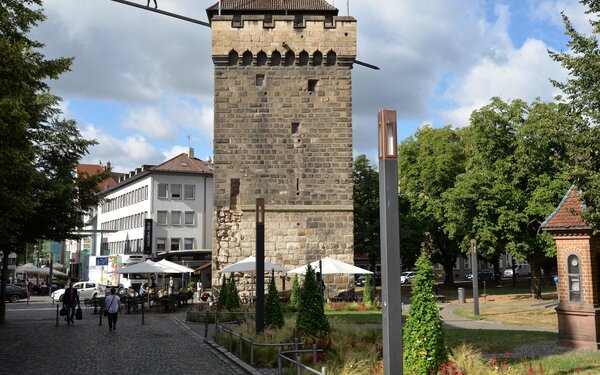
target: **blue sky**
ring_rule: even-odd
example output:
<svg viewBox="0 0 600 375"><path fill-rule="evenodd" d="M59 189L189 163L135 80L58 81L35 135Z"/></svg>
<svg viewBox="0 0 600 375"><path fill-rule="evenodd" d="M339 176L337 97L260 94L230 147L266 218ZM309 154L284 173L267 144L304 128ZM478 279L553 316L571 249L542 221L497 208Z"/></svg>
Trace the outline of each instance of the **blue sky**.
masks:
<svg viewBox="0 0 600 375"><path fill-rule="evenodd" d="M559 92L549 84L549 78L564 80L567 73L547 56L547 49L564 50L566 41L559 12L565 11L579 30L586 31L590 29L582 6L575 0L515 0L497 1L475 0L382 0L376 1L350 0L350 14L358 20L358 59L379 66L381 70L375 71L356 65L353 70L353 123L355 155L365 153L374 163L376 155L376 114L381 108L396 109L399 122L399 140L409 137L423 124L465 126L472 111L488 103L491 97L552 100ZM195 148L196 156L202 158L212 156L213 69L210 54L210 29L107 0L61 0L44 3L48 20L33 32L35 38L46 44L45 52L48 57L75 56L72 71L51 83L55 93L63 98L64 116L77 120L83 136L99 141L83 162L94 163L110 161L115 170L124 172L144 164L156 164L187 150L188 144ZM158 0L159 8L206 21L205 9L215 1L205 0ZM346 1L338 0L333 3L346 15Z"/></svg>

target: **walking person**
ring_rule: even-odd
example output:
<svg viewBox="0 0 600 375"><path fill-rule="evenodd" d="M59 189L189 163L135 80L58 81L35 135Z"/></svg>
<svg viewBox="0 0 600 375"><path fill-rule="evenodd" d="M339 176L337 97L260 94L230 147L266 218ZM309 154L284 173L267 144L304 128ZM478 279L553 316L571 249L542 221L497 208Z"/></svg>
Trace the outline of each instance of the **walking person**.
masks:
<svg viewBox="0 0 600 375"><path fill-rule="evenodd" d="M116 293L116 289L112 286L110 290L110 295L105 298L105 304L106 308L105 308L108 312L108 318L109 330L116 330L116 326L118 314L121 306L120 297Z"/></svg>
<svg viewBox="0 0 600 375"><path fill-rule="evenodd" d="M69 280L69 287L65 291L63 298L63 306L67 309L66 320L68 325L74 324L74 319L76 311L76 307L78 307L80 302L78 292L73 286L73 280Z"/></svg>

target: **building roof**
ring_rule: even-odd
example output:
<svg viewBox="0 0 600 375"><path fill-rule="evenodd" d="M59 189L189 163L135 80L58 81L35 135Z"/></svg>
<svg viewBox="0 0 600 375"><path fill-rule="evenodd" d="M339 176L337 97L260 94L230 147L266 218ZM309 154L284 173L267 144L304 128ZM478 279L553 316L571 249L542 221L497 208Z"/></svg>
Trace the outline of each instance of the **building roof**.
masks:
<svg viewBox="0 0 600 375"><path fill-rule="evenodd" d="M221 0L221 14L279 14L320 14L337 15L338 9L325 0ZM219 6L218 2L206 9L209 19L218 12Z"/></svg>
<svg viewBox="0 0 600 375"><path fill-rule="evenodd" d="M76 170L78 175L84 175L91 176L102 173L106 168L99 164L78 164ZM103 191L117 184L120 173L112 173L109 177L98 184L99 191ZM107 166L110 167L110 164Z"/></svg>
<svg viewBox="0 0 600 375"><path fill-rule="evenodd" d="M552 231L552 230L577 229L591 229L591 226L581 218L586 208L585 203L581 198L581 192L576 187L574 183L570 188L554 211L542 224L542 229Z"/></svg>
<svg viewBox="0 0 600 375"><path fill-rule="evenodd" d="M150 168L148 169L156 171L175 172L188 172L213 173L213 169L210 163L190 156L186 152L178 155L173 158L166 161L159 165Z"/></svg>

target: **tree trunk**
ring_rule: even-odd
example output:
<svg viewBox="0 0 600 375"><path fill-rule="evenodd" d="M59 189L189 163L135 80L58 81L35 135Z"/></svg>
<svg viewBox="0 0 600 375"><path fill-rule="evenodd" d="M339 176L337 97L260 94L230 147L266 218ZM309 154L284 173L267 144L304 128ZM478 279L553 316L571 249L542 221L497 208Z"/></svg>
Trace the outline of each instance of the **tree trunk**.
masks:
<svg viewBox="0 0 600 375"><path fill-rule="evenodd" d="M445 262L443 265L445 273L444 281L444 285L447 286L453 286L454 282L453 276L453 270L455 262L453 261L451 262Z"/></svg>
<svg viewBox="0 0 600 375"><path fill-rule="evenodd" d="M530 287L532 296L537 299L542 299L541 286L541 262L537 258L529 259L531 270L531 285Z"/></svg>

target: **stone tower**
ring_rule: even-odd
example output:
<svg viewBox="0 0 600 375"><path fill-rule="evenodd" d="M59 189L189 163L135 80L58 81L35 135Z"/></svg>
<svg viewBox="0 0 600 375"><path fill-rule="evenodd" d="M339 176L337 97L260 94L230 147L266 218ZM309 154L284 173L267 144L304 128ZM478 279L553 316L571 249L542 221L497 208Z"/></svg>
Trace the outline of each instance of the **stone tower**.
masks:
<svg viewBox="0 0 600 375"><path fill-rule="evenodd" d="M356 53L356 20L352 17L337 16L338 10L325 0L224 0L207 9L212 31L212 56L214 64L214 198L213 283L218 286L218 270L255 253L255 203L258 196L265 199L265 256L267 261L291 268L329 256L353 264L352 145L352 118L351 71ZM328 287L339 289L347 287L348 275L324 277Z"/></svg>

